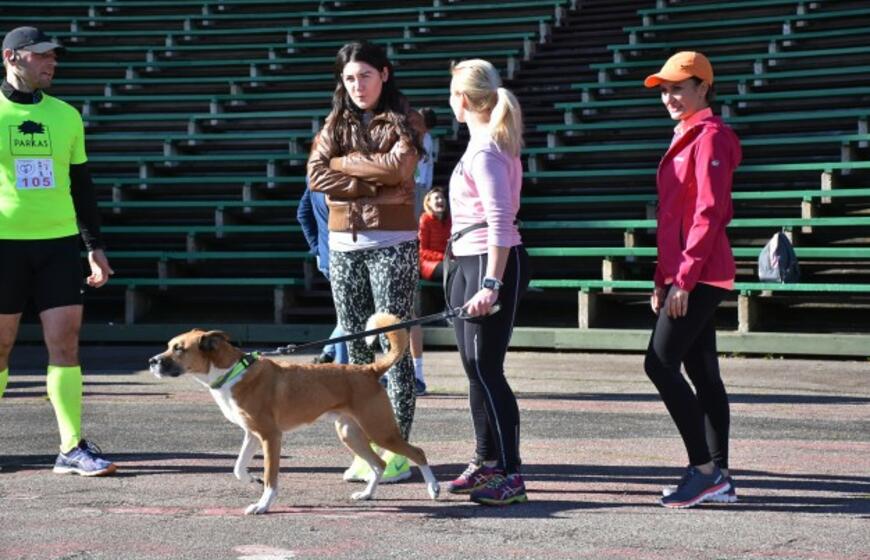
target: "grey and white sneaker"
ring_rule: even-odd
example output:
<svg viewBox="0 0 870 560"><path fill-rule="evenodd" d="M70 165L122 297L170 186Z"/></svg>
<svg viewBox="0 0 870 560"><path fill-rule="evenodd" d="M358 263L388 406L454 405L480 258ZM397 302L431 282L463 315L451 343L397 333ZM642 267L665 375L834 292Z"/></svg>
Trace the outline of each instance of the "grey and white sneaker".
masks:
<svg viewBox="0 0 870 560"><path fill-rule="evenodd" d="M66 453L60 453L57 457L53 470L54 473L61 474L73 473L88 477L108 475L116 471L116 465L102 457L102 453L98 446L87 440L82 439L78 446Z"/></svg>
<svg viewBox="0 0 870 560"><path fill-rule="evenodd" d="M689 508L709 499L713 496L727 492L729 488L729 484L719 468L715 466L712 474L706 475L694 467L690 467L674 492L662 498L659 503L666 508Z"/></svg>

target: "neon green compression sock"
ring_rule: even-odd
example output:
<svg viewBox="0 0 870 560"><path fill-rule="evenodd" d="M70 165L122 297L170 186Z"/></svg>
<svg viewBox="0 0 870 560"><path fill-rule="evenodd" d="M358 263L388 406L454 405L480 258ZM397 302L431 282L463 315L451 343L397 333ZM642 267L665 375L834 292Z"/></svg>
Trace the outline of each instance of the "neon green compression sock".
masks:
<svg viewBox="0 0 870 560"><path fill-rule="evenodd" d="M77 446L80 440L81 426L81 412L83 385L82 374L80 366L62 366L48 365L47 386L48 394L56 415L61 441L61 452L67 452Z"/></svg>
<svg viewBox="0 0 870 560"><path fill-rule="evenodd" d="M9 372L8 367L7 369L0 371L0 398L2 398L6 388L8 380Z"/></svg>

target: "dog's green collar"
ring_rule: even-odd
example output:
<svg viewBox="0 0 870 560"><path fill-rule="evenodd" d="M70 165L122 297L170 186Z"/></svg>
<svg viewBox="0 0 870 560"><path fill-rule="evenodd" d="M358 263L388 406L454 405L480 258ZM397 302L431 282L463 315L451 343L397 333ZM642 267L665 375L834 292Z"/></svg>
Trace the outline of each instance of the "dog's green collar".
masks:
<svg viewBox="0 0 870 560"><path fill-rule="evenodd" d="M257 352L251 352L253 353L244 354L236 364L226 373L210 384L210 388L215 389L219 389L228 382L237 378L244 374L251 365L259 359L260 354Z"/></svg>

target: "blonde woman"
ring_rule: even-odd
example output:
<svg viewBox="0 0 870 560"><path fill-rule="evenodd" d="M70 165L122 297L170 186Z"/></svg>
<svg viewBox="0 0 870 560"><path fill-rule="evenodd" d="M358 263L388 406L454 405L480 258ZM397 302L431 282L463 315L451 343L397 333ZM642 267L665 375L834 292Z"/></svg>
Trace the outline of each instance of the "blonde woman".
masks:
<svg viewBox="0 0 870 560"><path fill-rule="evenodd" d="M457 120L467 125L470 133L469 143L450 180L450 198L453 241L452 250L458 264L450 292L451 307L464 306L471 319L455 319L454 327L461 359L469 381L469 399L476 441L476 455L465 471L447 486L451 493L469 493L472 501L488 505L505 505L527 501L525 486L520 473L519 438L519 412L515 396L504 374L504 361L513 327L517 306L529 283L528 260L516 223L522 180L522 167L519 155L522 144L522 118L519 103L512 93L503 87L497 71L488 61L468 59L452 68L450 104ZM501 309L493 313L497 301Z"/></svg>

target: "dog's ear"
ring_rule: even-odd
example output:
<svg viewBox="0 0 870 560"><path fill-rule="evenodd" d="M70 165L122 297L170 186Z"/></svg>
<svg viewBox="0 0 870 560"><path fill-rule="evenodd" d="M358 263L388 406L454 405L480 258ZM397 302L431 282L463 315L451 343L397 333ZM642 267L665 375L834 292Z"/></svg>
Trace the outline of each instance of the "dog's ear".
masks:
<svg viewBox="0 0 870 560"><path fill-rule="evenodd" d="M204 352L209 352L217 349L221 342L230 342L230 336L221 331L208 331L201 335L198 345L199 349Z"/></svg>

